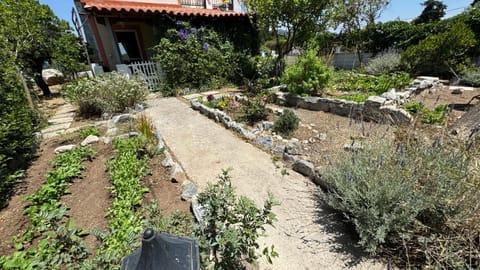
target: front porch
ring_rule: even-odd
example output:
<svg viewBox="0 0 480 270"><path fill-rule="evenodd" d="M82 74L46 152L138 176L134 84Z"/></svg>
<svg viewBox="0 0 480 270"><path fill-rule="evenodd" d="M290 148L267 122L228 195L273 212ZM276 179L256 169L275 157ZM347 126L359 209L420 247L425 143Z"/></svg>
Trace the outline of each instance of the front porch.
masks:
<svg viewBox="0 0 480 270"><path fill-rule="evenodd" d="M229 11L224 11L217 9L223 4L223 0L181 0L182 5L164 4L152 4L122 1L115 2L115 6L104 1L80 0L75 2L82 21L87 21L84 27L87 42L92 50L92 60L103 66L105 70L116 70L116 66L120 64L129 64L140 61L151 61L155 53L153 47L157 45L168 29L175 27L178 21L189 21L192 25L212 27L227 38L251 36L251 41L258 40L258 35L253 22L248 13ZM236 0L230 0L226 6L230 11L234 8ZM255 45L250 45L254 51ZM244 46L246 44L238 44Z"/></svg>

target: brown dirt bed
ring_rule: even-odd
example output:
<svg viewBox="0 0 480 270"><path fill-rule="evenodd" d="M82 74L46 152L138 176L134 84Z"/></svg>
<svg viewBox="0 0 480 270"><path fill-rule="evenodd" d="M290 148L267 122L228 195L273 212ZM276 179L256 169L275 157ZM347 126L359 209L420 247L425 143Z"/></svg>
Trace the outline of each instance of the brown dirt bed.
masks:
<svg viewBox="0 0 480 270"><path fill-rule="evenodd" d="M108 220L106 214L111 205L112 199L110 191L106 188L110 186L108 172L106 166L107 161L113 157L112 145L101 142L94 147L97 151L93 161L87 161L83 163L85 168L80 179L75 179L69 187L70 194L64 195L60 201L69 208L68 214L78 228L90 231L94 228L102 230L106 229ZM45 173L53 168L49 165L54 158L54 149L61 145L79 143L82 139L76 134L69 134L45 140L41 143L38 153L38 158L34 160L28 169L23 182L17 185L7 207L0 210L0 255L8 255L13 253L12 242L12 237L21 235L29 223L28 217L23 215L23 209L29 204L22 199L37 191L45 181ZM160 164L163 156L152 158L150 165L150 174L143 179L143 184L150 189L150 192L144 195L144 202L148 203L151 199L157 199L160 209L169 213L175 210L189 211L189 203L180 199L181 183L174 183L170 182L166 171ZM84 242L93 254L98 240L91 234L85 237Z"/></svg>

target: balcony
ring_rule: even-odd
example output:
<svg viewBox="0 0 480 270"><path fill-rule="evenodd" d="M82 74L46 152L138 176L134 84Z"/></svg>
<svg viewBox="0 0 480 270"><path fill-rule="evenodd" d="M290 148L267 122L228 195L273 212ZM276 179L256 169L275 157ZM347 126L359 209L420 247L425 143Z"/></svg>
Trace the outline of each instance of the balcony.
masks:
<svg viewBox="0 0 480 270"><path fill-rule="evenodd" d="M211 2L212 6L211 7L207 7L207 0L181 0L181 3L183 7L197 8L211 8L216 9L233 10L233 0L229 0L226 5L222 0L212 0L208 1Z"/></svg>

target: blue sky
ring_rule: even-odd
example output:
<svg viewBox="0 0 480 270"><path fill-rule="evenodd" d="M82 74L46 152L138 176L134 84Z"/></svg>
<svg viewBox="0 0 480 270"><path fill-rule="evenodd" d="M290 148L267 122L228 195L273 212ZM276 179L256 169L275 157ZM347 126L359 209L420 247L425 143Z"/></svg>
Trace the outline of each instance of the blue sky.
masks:
<svg viewBox="0 0 480 270"><path fill-rule="evenodd" d="M390 5L383 13L379 21L385 21L394 20L398 18L402 20L411 20L420 14L423 8L420 4L425 0L392 0ZM73 0L40 0L41 3L49 5L56 15L61 18L70 22L71 22L71 10L73 6ZM464 8L468 7L472 0L444 0L443 3L447 5L447 13L446 18L462 12Z"/></svg>

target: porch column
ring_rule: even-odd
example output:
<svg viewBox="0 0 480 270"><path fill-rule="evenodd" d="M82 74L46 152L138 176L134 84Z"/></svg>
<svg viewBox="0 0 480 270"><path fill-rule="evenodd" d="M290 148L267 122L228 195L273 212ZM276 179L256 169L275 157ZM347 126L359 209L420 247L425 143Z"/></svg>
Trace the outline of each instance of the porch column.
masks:
<svg viewBox="0 0 480 270"><path fill-rule="evenodd" d="M116 64L122 64L121 57L120 57L116 42L116 37L115 39L114 33L112 29L110 21L108 17L105 18L105 19L107 31L109 34L112 41L111 44L114 55L116 62Z"/></svg>
<svg viewBox="0 0 480 270"><path fill-rule="evenodd" d="M101 58L104 66L109 67L109 62L107 57L105 51L101 37L99 33L98 27L95 20L94 16L91 15L93 14L89 14L88 17L89 24L90 24L93 31L98 48L100 55Z"/></svg>

